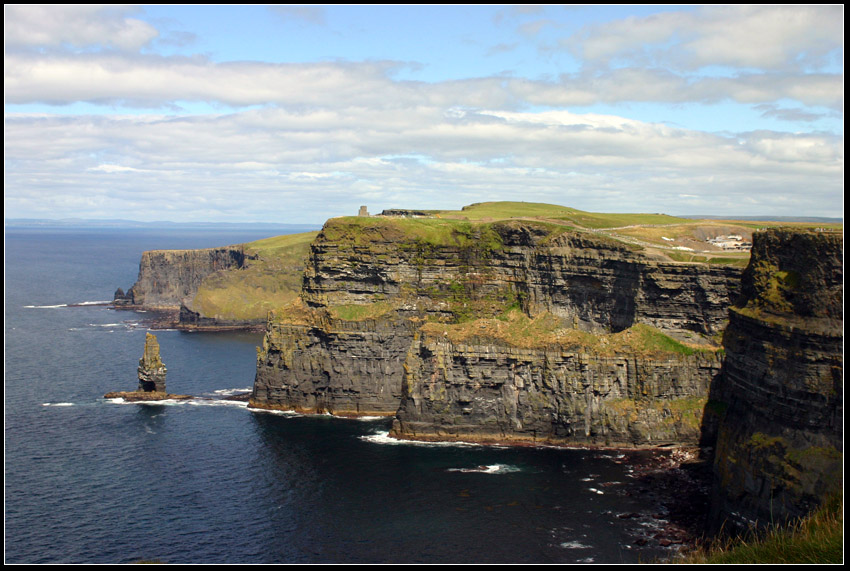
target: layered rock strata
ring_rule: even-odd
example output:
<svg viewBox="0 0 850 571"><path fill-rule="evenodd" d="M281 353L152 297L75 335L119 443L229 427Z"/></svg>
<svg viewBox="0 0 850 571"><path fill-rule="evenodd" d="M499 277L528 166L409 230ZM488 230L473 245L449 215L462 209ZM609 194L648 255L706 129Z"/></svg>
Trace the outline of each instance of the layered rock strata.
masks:
<svg viewBox="0 0 850 571"><path fill-rule="evenodd" d="M538 223L514 221L489 224L449 223L353 218L331 219L313 243L298 308L286 310L271 318L259 358L251 406L344 413L398 413L394 434L424 438L444 436L606 444L648 445L698 440L700 420L711 380L719 369L719 359L711 352L688 355L673 353L645 358L575 347L524 347L509 340L450 343L423 329L423 324L495 320L510 307L526 316L551 315L559 329L612 334L643 324L684 340L720 332L741 271L737 269L656 261L619 242Z"/></svg>
<svg viewBox="0 0 850 571"><path fill-rule="evenodd" d="M138 390L146 392L166 392L166 380L167 370L160 357L160 348L156 338L152 333L147 333L143 355L140 359L138 369L139 386Z"/></svg>
<svg viewBox="0 0 850 571"><path fill-rule="evenodd" d="M281 323L271 316L258 358L258 366L251 401L253 407L346 415L392 415L396 413L402 395L400 381L414 326L413 322L395 314L386 317L353 322L333 318L326 312L312 312L311 322Z"/></svg>
<svg viewBox="0 0 850 571"><path fill-rule="evenodd" d="M711 380L720 371L720 357L712 352L683 355L670 354L649 356L603 355L589 351L556 347L528 348L481 341L457 344L438 336L423 335L414 341L404 366L403 397L392 431L395 436L425 439L455 439L489 441L515 440L559 444L583 444L613 446L654 446L685 443L696 444L700 441L702 419Z"/></svg>
<svg viewBox="0 0 850 571"><path fill-rule="evenodd" d="M714 468L715 477L711 518L714 529L742 529L754 524L763 526L806 515L831 494L841 493L843 478L843 240L841 233L804 232L779 229L755 233L751 262L743 276L742 297L730 311L730 322L723 339L727 355L722 375L712 397L725 408L718 435Z"/></svg>
<svg viewBox="0 0 850 571"><path fill-rule="evenodd" d="M204 279L217 271L244 268L246 257L243 246L230 246L219 248L188 250L163 250L147 251L142 254L137 282L125 293L119 289L116 293L113 303L117 306L137 306L162 309L179 309L181 305L191 301Z"/></svg>
<svg viewBox="0 0 850 571"><path fill-rule="evenodd" d="M168 394L166 388L166 378L167 370L161 359L159 343L154 335L148 332L146 335L143 356L139 359L138 374L138 389L134 391L111 392L104 395L106 399L119 398L129 402L146 402L166 400L179 400L193 398L189 395Z"/></svg>
<svg viewBox="0 0 850 571"><path fill-rule="evenodd" d="M714 266L654 261L620 242L583 233L556 231L542 224L512 221L452 228L439 244L430 236L418 236L390 220L371 219L358 223L349 218L330 220L313 245L301 297L313 307L369 303L379 300L414 297L430 306L436 299L460 292L471 298L509 295L518 297L529 314L547 311L566 319L581 329L618 331L642 322L666 331L691 331L710 335L724 328L727 308L740 280L740 270L726 266Z"/></svg>

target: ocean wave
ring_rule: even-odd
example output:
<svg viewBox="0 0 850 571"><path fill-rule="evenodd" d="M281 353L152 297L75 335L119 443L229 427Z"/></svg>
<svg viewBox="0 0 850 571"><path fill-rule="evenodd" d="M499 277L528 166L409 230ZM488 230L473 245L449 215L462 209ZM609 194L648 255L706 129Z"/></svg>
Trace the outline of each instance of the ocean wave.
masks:
<svg viewBox="0 0 850 571"><path fill-rule="evenodd" d="M261 413L278 415L285 416L290 416L297 417L304 416L304 414L289 410L277 410L257 408L251 408L250 411L254 413Z"/></svg>
<svg viewBox="0 0 850 571"><path fill-rule="evenodd" d="M62 308L82 306L97 306L108 305L112 303L111 301L85 301L81 302L76 302L59 304L43 305L28 305L22 306L26 308L47 309Z"/></svg>
<svg viewBox="0 0 850 571"><path fill-rule="evenodd" d="M42 403L42 406L65 407L72 406L76 403L63 402L55 403L46 402L48 403Z"/></svg>
<svg viewBox="0 0 850 571"><path fill-rule="evenodd" d="M235 394L246 393L251 392L253 387L248 387L246 388L241 388L221 389L212 391L212 394L223 396L231 396Z"/></svg>
<svg viewBox="0 0 850 571"><path fill-rule="evenodd" d="M389 431L383 431L368 435L360 436L359 438L368 442L379 444L400 445L410 445L430 447L444 447L448 446L465 447L479 447L483 445L473 443L449 441L443 441L437 442L400 439L389 437Z"/></svg>
<svg viewBox="0 0 850 571"><path fill-rule="evenodd" d="M571 541L567 542L560 543L560 547L566 549L587 549L591 548L591 546L583 544L577 541Z"/></svg>
<svg viewBox="0 0 850 571"><path fill-rule="evenodd" d="M191 406L229 406L245 408L248 408L248 403L244 401L239 401L219 399L189 399L182 401Z"/></svg>
<svg viewBox="0 0 850 571"><path fill-rule="evenodd" d="M517 472L521 471L521 468L515 466L500 464L494 464L492 465L483 465L472 468L450 468L446 470L450 472L475 473L498 474Z"/></svg>

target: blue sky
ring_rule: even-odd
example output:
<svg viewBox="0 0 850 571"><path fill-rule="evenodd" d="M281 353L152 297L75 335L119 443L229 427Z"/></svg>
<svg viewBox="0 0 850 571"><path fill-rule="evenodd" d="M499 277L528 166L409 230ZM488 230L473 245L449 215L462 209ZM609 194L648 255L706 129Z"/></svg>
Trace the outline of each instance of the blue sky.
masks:
<svg viewBox="0 0 850 571"><path fill-rule="evenodd" d="M368 206L373 213L387 207L452 208L487 200L549 202L597 212L662 212L674 214L843 216L843 6L188 6L51 6L5 6L5 217L10 218L124 218L142 220L315 223Z"/></svg>

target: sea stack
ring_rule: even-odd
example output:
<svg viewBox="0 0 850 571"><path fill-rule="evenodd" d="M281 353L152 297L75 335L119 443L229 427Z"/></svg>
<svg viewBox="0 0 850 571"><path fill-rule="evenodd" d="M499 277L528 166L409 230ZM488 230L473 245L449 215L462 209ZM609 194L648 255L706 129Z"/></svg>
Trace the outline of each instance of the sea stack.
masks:
<svg viewBox="0 0 850 571"><path fill-rule="evenodd" d="M139 362L138 372L139 384L138 392L166 392L166 374L167 370L162 361L160 355L160 348L156 336L148 332L146 335L144 353Z"/></svg>
<svg viewBox="0 0 850 571"><path fill-rule="evenodd" d="M159 344L156 337L150 333L146 333L144 353L139 362L138 373L139 384L137 390L133 391L111 392L103 396L108 399L120 398L128 402L146 402L166 400L192 399L191 395L178 395L166 393L166 368L161 360Z"/></svg>

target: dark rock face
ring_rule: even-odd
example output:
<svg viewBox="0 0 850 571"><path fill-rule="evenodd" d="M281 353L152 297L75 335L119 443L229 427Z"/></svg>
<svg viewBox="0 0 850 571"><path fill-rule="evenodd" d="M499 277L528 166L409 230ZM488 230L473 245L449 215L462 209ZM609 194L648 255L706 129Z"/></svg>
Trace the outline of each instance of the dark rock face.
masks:
<svg viewBox="0 0 850 571"><path fill-rule="evenodd" d="M147 333L145 343L144 353L139 362L138 372L139 384L138 392L151 392L166 393L166 376L167 370L162 361L160 355L160 348L156 338L152 333Z"/></svg>
<svg viewBox="0 0 850 571"><path fill-rule="evenodd" d="M332 319L323 312L314 324L283 324L270 321L258 359L258 366L251 402L253 406L322 413L366 415L392 415L397 411L401 396L401 378L404 363L413 333L412 322L399 316L355 322Z"/></svg>
<svg viewBox="0 0 850 571"><path fill-rule="evenodd" d="M720 381L712 396L726 409L719 427L714 469L715 476L711 520L712 528L741 529L753 524L766 525L806 515L830 494L842 490L843 468L843 237L837 233L800 232L779 229L755 233L751 262L744 275L741 300L730 310L730 322L723 339L727 355Z"/></svg>
<svg viewBox="0 0 850 571"><path fill-rule="evenodd" d="M413 343L404 366L403 397L392 434L403 437L497 441L515 440L561 444L585 444L611 446L652 446L699 442L703 410L711 380L720 370L719 355L607 356L558 348L523 348L491 343L455 344L445 339L423 335Z"/></svg>
<svg viewBox="0 0 850 571"><path fill-rule="evenodd" d="M507 222L471 227L434 241L405 234L393 220L370 219L366 221L331 220L313 244L301 294L308 315L271 317L258 362L252 406L313 411L399 413L393 432L400 436L466 438L639 445L698 442L703 409L712 377L719 372L720 362L716 355L617 356L557 348L524 349L487 340L452 345L419 329L425 321L452 321L494 316L513 302L527 315L552 314L570 329L612 333L643 323L674 334L714 333L722 329L740 278L740 269L656 262L618 242L595 236L568 232L552 236L551 229L535 223ZM368 319L333 319L328 312L339 307L371 307L388 305L382 316Z"/></svg>
<svg viewBox="0 0 850 571"><path fill-rule="evenodd" d="M741 274L738 268L655 262L616 241L568 231L552 238L546 229L530 223L501 222L463 237L470 243L466 246L450 242L436 245L406 236L377 219L371 228L358 227L356 240L339 225L326 228L313 244L310 263L305 274L302 298L313 307L324 307L341 304L361 304L415 294L419 303L432 306L436 295L455 285L462 285L470 295L480 297L507 291L520 297L528 314L548 311L586 330L621 330L642 322L666 331L690 331L709 334L722 330L727 319L726 311L737 290Z"/></svg>
<svg viewBox="0 0 850 571"><path fill-rule="evenodd" d="M245 254L242 246L230 246L221 248L190 250L160 250L143 252L140 264L137 282L125 293L119 289L116 293L114 301L115 306L143 306L149 308L178 309L185 299L192 300L204 278L217 271L245 267Z"/></svg>

